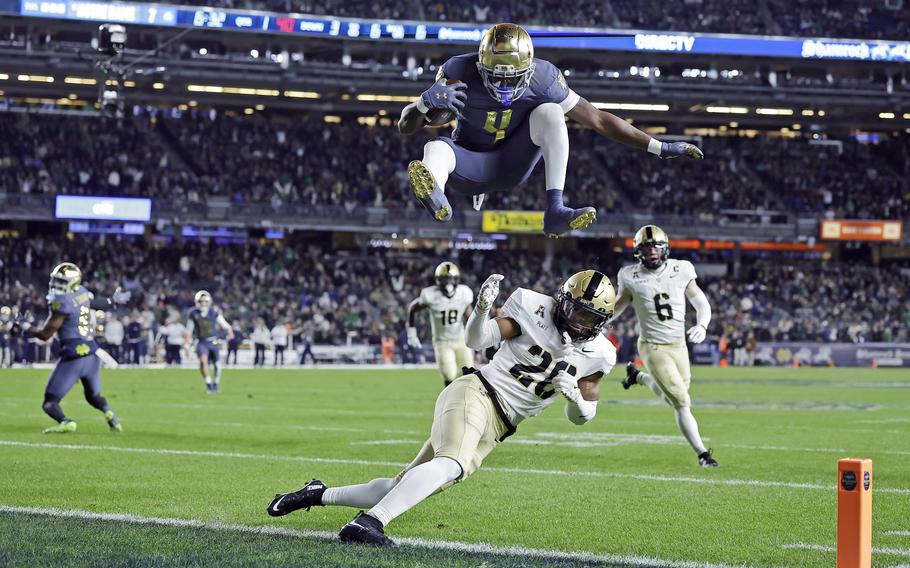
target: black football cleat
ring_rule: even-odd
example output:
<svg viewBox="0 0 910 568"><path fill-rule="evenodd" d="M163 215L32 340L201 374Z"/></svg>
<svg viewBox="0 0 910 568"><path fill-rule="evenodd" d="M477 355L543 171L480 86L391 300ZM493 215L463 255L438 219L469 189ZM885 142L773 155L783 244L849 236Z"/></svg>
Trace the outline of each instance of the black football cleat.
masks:
<svg viewBox="0 0 910 568"><path fill-rule="evenodd" d="M706 450L706 451L698 455L699 466L706 468L714 468L719 467L719 463L716 461L712 455L711 450Z"/></svg>
<svg viewBox="0 0 910 568"><path fill-rule="evenodd" d="M627 390L632 386L638 383L637 379L641 371L635 366L633 362L629 362L626 367L626 378L623 380L622 385L625 390Z"/></svg>
<svg viewBox="0 0 910 568"><path fill-rule="evenodd" d="M270 516L275 517L283 516L300 509L304 508L308 510L313 506L323 506L322 500L322 496L327 487L324 483L315 479L308 483L301 489L295 492L283 494L277 494L268 506L267 511Z"/></svg>
<svg viewBox="0 0 910 568"><path fill-rule="evenodd" d="M357 543L380 547L390 547L395 546L394 542L384 534L383 526L381 522L375 518L361 511L354 519L343 526L339 534L340 540L346 543Z"/></svg>

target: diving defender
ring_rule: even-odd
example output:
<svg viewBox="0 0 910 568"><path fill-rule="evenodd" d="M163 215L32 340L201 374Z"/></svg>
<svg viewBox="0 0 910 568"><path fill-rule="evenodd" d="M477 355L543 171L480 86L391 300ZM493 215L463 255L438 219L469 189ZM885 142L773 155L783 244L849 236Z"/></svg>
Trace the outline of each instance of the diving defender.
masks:
<svg viewBox="0 0 910 568"><path fill-rule="evenodd" d="M383 533L386 524L432 495L460 482L476 471L494 448L515 432L516 425L559 400L565 401L565 415L573 424L582 425L595 418L601 378L615 366L616 350L602 333L613 312L616 297L612 284L602 272L587 270L571 276L553 297L518 287L505 303L502 317L490 319L488 314L499 292L500 274L491 275L478 291L478 299L466 327L465 337L468 347L478 350L502 344L490 363L479 369L467 369L438 396L429 438L409 465L394 478L376 478L364 484L328 488L322 481L313 480L297 492L276 495L268 507L268 514L277 517L311 506L336 505L367 508L341 529L340 540L386 547L395 543Z"/></svg>

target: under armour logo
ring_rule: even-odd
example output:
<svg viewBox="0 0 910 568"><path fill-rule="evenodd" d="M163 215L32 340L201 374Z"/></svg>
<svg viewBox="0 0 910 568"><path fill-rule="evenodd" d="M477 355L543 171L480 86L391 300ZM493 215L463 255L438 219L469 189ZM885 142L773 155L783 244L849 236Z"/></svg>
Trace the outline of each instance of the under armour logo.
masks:
<svg viewBox="0 0 910 568"><path fill-rule="evenodd" d="M445 93L437 93L436 96L437 99L444 98L442 99L447 99L447 94Z"/></svg>

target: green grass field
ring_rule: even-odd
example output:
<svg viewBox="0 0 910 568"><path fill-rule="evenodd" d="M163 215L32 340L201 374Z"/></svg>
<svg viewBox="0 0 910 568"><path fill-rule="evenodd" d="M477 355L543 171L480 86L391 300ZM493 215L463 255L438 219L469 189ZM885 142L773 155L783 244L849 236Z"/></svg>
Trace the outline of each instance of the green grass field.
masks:
<svg viewBox="0 0 910 568"><path fill-rule="evenodd" d="M722 468L702 471L676 428L672 412L642 387L623 392L615 369L596 420L581 428L565 420L560 403L520 426L518 434L497 448L474 477L426 501L391 524L386 533L403 544L389 551L342 545L330 537L357 512L346 508L316 508L276 520L264 512L273 493L294 490L314 476L336 486L394 474L413 457L428 433L440 379L432 370L226 370L221 395L208 396L196 372L187 370L105 370L103 390L125 425L123 434L110 433L100 414L85 403L79 386L63 401L64 411L79 424L78 433L42 436L41 429L52 424L39 408L48 371L0 369L0 566L547 566L824 567L834 566L836 460L846 456L871 457L875 466L874 533L875 567L910 566L910 373L901 370L823 369L697 369L692 389L695 415Z"/></svg>

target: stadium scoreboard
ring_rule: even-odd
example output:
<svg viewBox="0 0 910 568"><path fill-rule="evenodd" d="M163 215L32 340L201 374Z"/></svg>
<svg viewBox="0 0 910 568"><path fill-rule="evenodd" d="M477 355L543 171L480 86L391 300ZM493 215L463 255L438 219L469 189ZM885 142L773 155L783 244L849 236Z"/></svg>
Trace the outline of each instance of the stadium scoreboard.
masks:
<svg viewBox="0 0 910 568"><path fill-rule="evenodd" d="M233 9L221 9L140 2L111 2L76 0L0 0L0 11L13 12L23 16L145 25L228 30L347 39L406 41L445 44L477 44L485 28L479 25L339 18ZM526 28L538 47L615 51L821 59L906 62L910 61L910 42L817 38L805 38L674 32L656 32L614 29L531 27Z"/></svg>

